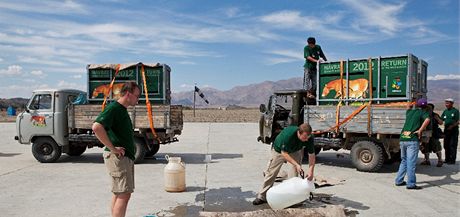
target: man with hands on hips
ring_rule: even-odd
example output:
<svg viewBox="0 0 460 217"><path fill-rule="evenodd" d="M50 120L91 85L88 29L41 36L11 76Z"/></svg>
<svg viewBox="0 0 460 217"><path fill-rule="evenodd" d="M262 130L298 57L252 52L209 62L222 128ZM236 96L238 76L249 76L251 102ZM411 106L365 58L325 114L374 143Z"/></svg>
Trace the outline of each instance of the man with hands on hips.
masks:
<svg viewBox="0 0 460 217"><path fill-rule="evenodd" d="M312 129L310 125L306 123L297 126L289 126L282 130L273 143L271 151L271 158L269 162L267 170L263 173L265 174L264 181L262 188L257 195L256 199L253 201L253 205L258 205L266 203L266 192L272 187L279 172L282 166L286 161L291 164L294 172L292 176L296 176L304 171L301 166L304 147L308 151L309 165L306 178L311 181L314 176L314 169L316 157L315 158L314 139L312 133Z"/></svg>
<svg viewBox="0 0 460 217"><path fill-rule="evenodd" d="M106 166L112 182L112 187L111 191L113 192L110 209L113 217L124 217L126 214L127 207L131 194L134 190L134 156L136 151L133 140L134 134L131 120L127 110L128 106L135 106L139 100L140 92L139 86L134 82L126 82L121 89L121 97L115 102L110 103L99 115L96 119L92 127L94 133L101 143L106 147L103 153L104 162Z"/></svg>

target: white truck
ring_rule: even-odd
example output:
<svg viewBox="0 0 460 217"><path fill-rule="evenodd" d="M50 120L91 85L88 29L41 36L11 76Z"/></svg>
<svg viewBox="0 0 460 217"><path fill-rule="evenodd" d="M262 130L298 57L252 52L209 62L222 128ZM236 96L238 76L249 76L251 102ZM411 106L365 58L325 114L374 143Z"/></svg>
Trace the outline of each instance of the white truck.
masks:
<svg viewBox="0 0 460 217"><path fill-rule="evenodd" d="M46 90L38 90L34 91L23 112L18 115L16 121L16 130L17 134L15 138L20 144L31 144L33 156L40 162L46 163L55 162L59 159L63 152L71 156L79 156L84 153L87 148L96 147L103 147L93 133L91 128L94 121L103 108L100 104L75 104L76 99L86 95L84 91L69 89L50 89ZM181 105L171 105L169 100L163 100L151 105L154 128L157 138L153 135L150 125L146 103L141 99L139 104L133 107L128 108L128 112L132 121L133 129L135 136L134 141L136 148L135 159L135 163L139 163L147 156L152 156L158 152L160 145L178 141L177 136L181 134L183 127L183 114ZM166 99L170 97L169 84L169 79L163 79L162 87L164 87L162 91ZM159 64L161 70L170 68ZM138 69L137 65L126 66L129 68L134 66ZM93 67L89 64L88 71ZM169 71L166 75L169 77Z"/></svg>

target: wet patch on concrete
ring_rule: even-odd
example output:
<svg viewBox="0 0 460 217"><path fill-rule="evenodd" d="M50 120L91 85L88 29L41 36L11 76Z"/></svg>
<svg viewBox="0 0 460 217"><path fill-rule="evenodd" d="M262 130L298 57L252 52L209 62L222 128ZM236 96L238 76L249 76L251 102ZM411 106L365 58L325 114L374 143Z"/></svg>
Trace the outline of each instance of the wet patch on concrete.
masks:
<svg viewBox="0 0 460 217"><path fill-rule="evenodd" d="M193 204L185 204L155 213L159 217L200 216L227 216L231 217L236 216L320 216L336 216L338 212L341 216L346 216L353 217L360 213L358 210L366 210L370 208L358 202L334 196L333 194L314 193L312 200L308 200L290 207L288 212L284 211L274 211L266 204L256 206L252 205L252 200L256 193L252 191L242 191L240 187L230 187L228 188L210 189L197 195Z"/></svg>

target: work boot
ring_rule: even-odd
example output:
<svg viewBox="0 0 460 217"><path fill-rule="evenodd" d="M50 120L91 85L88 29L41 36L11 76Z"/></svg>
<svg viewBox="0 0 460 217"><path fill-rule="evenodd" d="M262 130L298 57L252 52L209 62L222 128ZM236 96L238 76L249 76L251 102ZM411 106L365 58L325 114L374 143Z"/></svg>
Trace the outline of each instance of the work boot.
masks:
<svg viewBox="0 0 460 217"><path fill-rule="evenodd" d="M436 166L437 167L442 167L443 163L443 161L441 160L439 160Z"/></svg>
<svg viewBox="0 0 460 217"><path fill-rule="evenodd" d="M415 185L414 186L406 187L406 189L411 190L418 190L422 189L422 187Z"/></svg>
<svg viewBox="0 0 460 217"><path fill-rule="evenodd" d="M257 198L252 202L254 206L255 205L260 205L266 203L268 202L259 198Z"/></svg>
<svg viewBox="0 0 460 217"><path fill-rule="evenodd" d="M395 186L405 186L407 183L404 181L400 183L395 183Z"/></svg>
<svg viewBox="0 0 460 217"><path fill-rule="evenodd" d="M425 160L419 165L429 165L427 166L431 165L430 161L429 160Z"/></svg>

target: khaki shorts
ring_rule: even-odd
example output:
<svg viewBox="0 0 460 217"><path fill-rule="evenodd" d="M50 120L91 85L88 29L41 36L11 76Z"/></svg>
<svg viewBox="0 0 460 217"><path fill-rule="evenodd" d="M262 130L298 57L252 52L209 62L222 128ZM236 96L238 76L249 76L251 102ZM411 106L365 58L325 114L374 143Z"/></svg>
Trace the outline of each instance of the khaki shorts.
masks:
<svg viewBox="0 0 460 217"><path fill-rule="evenodd" d="M442 151L441 143L440 143L439 139L436 139L432 137L431 136L428 143L422 143L421 147L422 151L422 153L426 154L431 152L436 153Z"/></svg>
<svg viewBox="0 0 460 217"><path fill-rule="evenodd" d="M115 194L128 193L132 193L135 187L134 182L134 162L129 158L125 156L120 159L117 158L115 154L104 150L103 154L104 162L108 170L110 176L112 180L112 192Z"/></svg>

